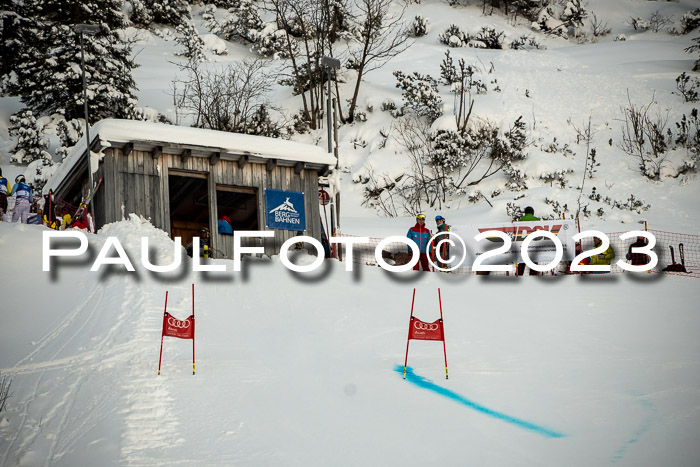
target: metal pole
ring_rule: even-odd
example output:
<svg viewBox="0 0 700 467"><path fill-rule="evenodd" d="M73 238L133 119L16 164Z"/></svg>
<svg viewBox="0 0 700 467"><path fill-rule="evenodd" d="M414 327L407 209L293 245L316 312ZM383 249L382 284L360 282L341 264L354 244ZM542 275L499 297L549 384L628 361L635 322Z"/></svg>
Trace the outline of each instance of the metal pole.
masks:
<svg viewBox="0 0 700 467"><path fill-rule="evenodd" d="M91 159L91 153L90 149L91 145L89 129L90 125L89 121L86 78L84 54L83 35L81 31L80 33L81 61L84 102L84 108L86 128L87 152L87 161L89 180L89 190L93 190L93 177ZM93 196L90 196L88 202L91 209Z"/></svg>
<svg viewBox="0 0 700 467"><path fill-rule="evenodd" d="M440 309L440 319L442 327L443 346L445 362L446 379L448 379L448 368L446 354L446 345L444 333L444 323L442 310L441 299L440 288L438 288L439 303Z"/></svg>
<svg viewBox="0 0 700 467"><path fill-rule="evenodd" d="M164 331L164 327L163 325L162 335L161 333L161 339L160 354L159 361L158 374L159 376L161 372L162 352L163 347ZM165 303L164 310L164 320L167 313L167 305L168 291L166 291Z"/></svg>
<svg viewBox="0 0 700 467"><path fill-rule="evenodd" d="M327 65L327 123L328 145L328 153L333 153L332 135L332 131L331 96L331 67Z"/></svg>

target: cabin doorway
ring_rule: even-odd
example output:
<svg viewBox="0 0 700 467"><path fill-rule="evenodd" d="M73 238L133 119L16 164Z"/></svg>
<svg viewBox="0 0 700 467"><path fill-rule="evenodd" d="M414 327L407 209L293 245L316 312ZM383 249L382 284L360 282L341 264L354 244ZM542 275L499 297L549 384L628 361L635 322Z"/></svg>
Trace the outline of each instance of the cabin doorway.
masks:
<svg viewBox="0 0 700 467"><path fill-rule="evenodd" d="M209 223L210 215L208 193L208 181L206 175L194 173L189 174L174 174L170 173L168 177L169 191L171 238L181 237L183 246L190 245L194 236L199 236L200 229L207 228L211 233L211 227Z"/></svg>

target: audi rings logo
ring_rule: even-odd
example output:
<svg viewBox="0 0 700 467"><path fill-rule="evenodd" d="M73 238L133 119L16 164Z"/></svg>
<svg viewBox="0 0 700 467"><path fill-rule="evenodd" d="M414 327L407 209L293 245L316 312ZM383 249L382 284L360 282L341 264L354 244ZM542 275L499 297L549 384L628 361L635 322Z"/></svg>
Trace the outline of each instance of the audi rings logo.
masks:
<svg viewBox="0 0 700 467"><path fill-rule="evenodd" d="M436 323L428 323L417 321L414 323L414 327L416 330L429 331L436 331L439 329L439 325L436 321Z"/></svg>
<svg viewBox="0 0 700 467"><path fill-rule="evenodd" d="M176 319L172 317L169 317L167 321L169 326L170 326L181 329L186 329L190 327L191 323L190 319L183 321L181 321Z"/></svg>

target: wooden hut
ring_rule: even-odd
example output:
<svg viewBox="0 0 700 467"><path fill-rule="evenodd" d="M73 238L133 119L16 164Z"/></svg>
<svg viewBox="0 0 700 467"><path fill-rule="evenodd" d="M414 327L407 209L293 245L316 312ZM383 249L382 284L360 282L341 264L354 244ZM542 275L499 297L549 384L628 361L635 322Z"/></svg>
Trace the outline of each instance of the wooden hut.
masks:
<svg viewBox="0 0 700 467"><path fill-rule="evenodd" d="M231 257L233 250L233 236L218 234L217 221L224 215L230 219L233 230L274 230L276 236L263 240L250 240L249 246L264 244L266 255L277 254L283 242L292 237L303 234L320 240L322 233L318 199L319 177L327 174L336 159L318 146L270 138L140 121L106 119L91 127L92 168L94 181L101 180L101 184L94 197L92 209L97 228L135 213L149 219L157 227L169 233L172 238L179 236L185 246L205 227L210 229L215 257ZM89 182L86 143L84 139L78 143L43 191L53 188L55 195L71 203L78 204ZM305 221L305 225L289 228L268 226L268 214L276 208L295 211ZM287 199L287 206L267 206L273 192Z"/></svg>

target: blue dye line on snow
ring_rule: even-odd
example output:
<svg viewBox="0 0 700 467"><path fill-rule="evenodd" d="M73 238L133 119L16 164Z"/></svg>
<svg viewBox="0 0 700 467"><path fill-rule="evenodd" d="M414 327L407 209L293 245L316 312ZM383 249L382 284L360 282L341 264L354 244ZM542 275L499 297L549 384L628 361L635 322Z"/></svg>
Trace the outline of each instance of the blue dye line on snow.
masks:
<svg viewBox="0 0 700 467"><path fill-rule="evenodd" d="M647 411L647 415L637 430L633 433L632 437L628 440L619 448L617 450L610 460L611 463L616 463L622 459L628 448L637 443L642 436L651 426L657 413L655 406L649 401L642 399L643 395L638 393L631 393L631 395L635 396L638 400L639 405L643 407Z"/></svg>
<svg viewBox="0 0 700 467"><path fill-rule="evenodd" d="M423 377L414 373L411 367L407 367L406 374L406 380L420 387L434 392L464 405L472 409L489 416L506 422L549 438L560 438L566 435L508 415L488 408L470 400L458 394L453 391L438 385ZM403 367L397 364L394 370L403 376Z"/></svg>

